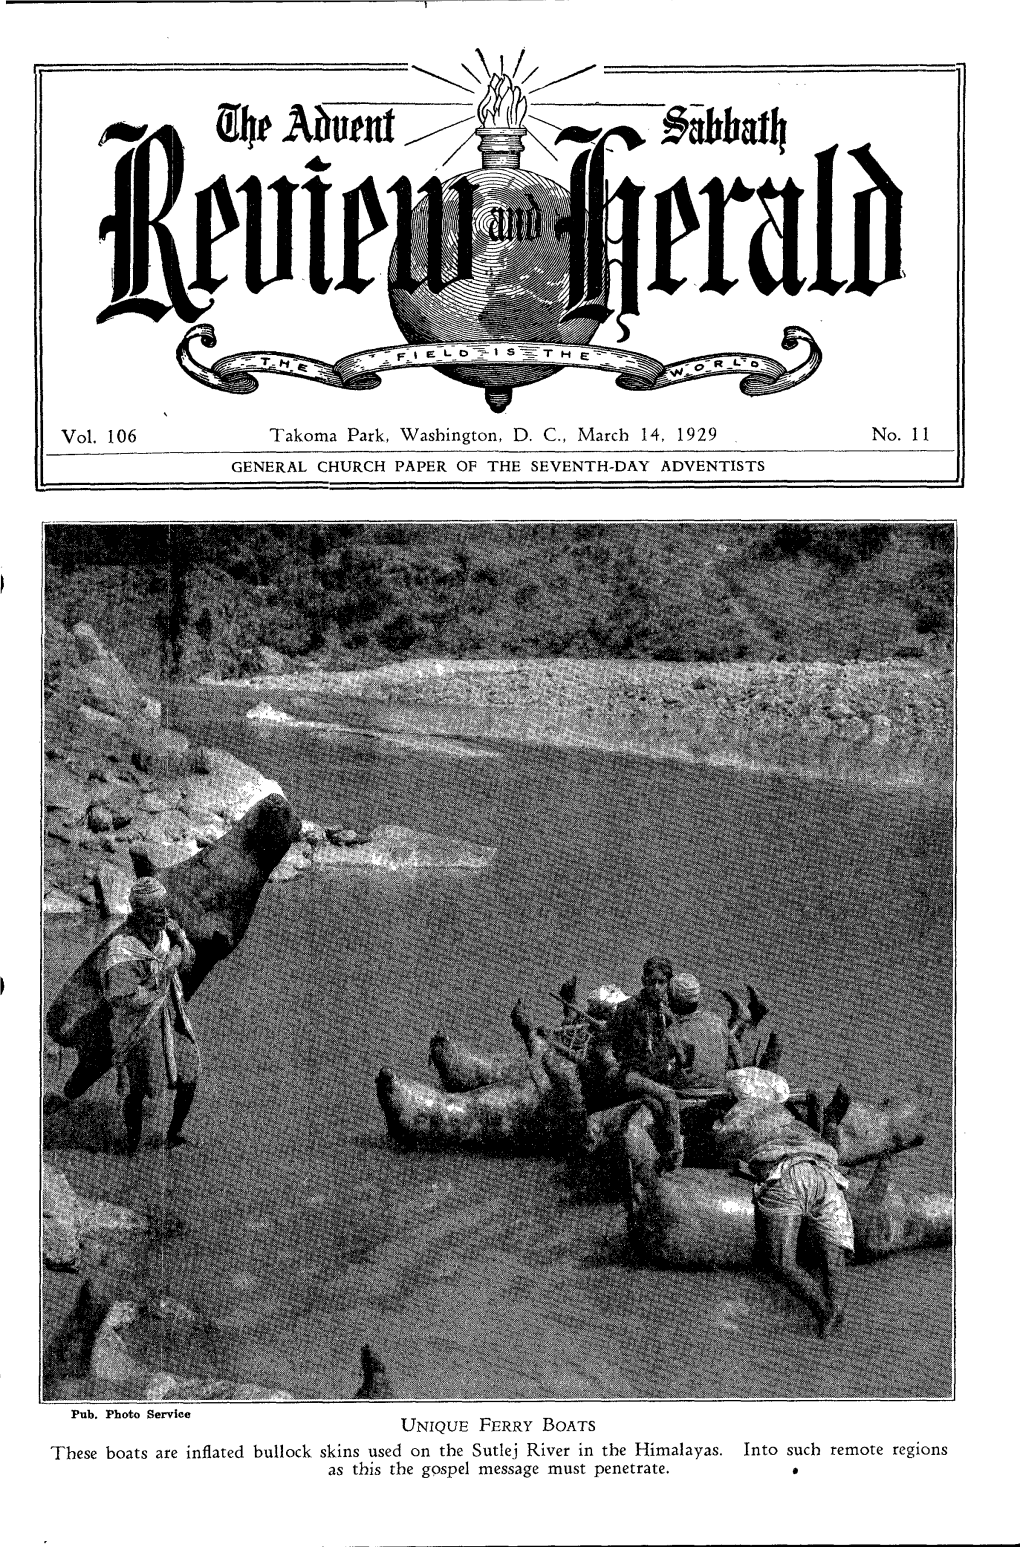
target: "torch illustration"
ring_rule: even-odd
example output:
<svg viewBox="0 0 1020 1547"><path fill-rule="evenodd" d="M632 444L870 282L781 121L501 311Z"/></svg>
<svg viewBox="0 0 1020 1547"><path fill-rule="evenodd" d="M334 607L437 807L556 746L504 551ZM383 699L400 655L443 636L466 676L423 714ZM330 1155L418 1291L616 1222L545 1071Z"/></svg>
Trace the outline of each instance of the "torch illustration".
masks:
<svg viewBox="0 0 1020 1547"><path fill-rule="evenodd" d="M389 295L393 314L405 338L411 343L506 342L506 358L495 362L435 366L446 376L483 389L490 409L501 413L510 403L513 389L549 377L562 368L556 364L516 364L511 349L519 343L588 344L599 324L589 316L567 320L569 244L565 231L557 236L557 224L570 215L569 195L560 185L521 167L528 99L506 73L492 73L478 109L481 167L442 183L442 268L430 254L430 225L438 213L427 195L412 210L409 272L400 273L399 244L394 247L389 266ZM463 211L470 200L470 231L466 232Z"/></svg>

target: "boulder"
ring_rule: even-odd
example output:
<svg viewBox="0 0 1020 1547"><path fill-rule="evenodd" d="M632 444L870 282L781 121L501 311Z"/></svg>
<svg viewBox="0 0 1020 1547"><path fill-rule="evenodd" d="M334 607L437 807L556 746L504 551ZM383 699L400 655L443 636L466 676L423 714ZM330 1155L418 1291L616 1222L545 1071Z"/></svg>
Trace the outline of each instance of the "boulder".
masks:
<svg viewBox="0 0 1020 1547"><path fill-rule="evenodd" d="M101 1395L128 1394L142 1393L149 1378L149 1373L129 1353L122 1332L137 1319L138 1307L129 1302L119 1300L111 1306L95 1338L90 1359L90 1375Z"/></svg>
<svg viewBox="0 0 1020 1547"><path fill-rule="evenodd" d="M131 755L131 763L141 772L162 778L191 772L193 761L190 743L183 734L152 725L147 727L138 738Z"/></svg>
<svg viewBox="0 0 1020 1547"><path fill-rule="evenodd" d="M869 737L869 726L863 719L856 715L851 714L843 718L840 725L839 732L841 739L855 743L861 743Z"/></svg>
<svg viewBox="0 0 1020 1547"><path fill-rule="evenodd" d="M43 1254L44 1266L54 1271L75 1271L80 1264L80 1252L75 1204L77 1199L65 1176L44 1164L42 1196Z"/></svg>
<svg viewBox="0 0 1020 1547"><path fill-rule="evenodd" d="M103 916L108 917L126 916L129 911L129 895L133 879L120 867L104 860L100 862L96 868L95 886Z"/></svg>
<svg viewBox="0 0 1020 1547"><path fill-rule="evenodd" d="M162 1402L171 1400L261 1402L294 1400L293 1394L283 1389L267 1388L251 1382L232 1382L228 1380L178 1377L165 1372L159 1372L152 1377L143 1394L146 1400Z"/></svg>
<svg viewBox="0 0 1020 1547"><path fill-rule="evenodd" d="M272 882L282 882L292 879L302 871L308 869L312 862L309 856L304 850L300 844L295 844L284 856L269 877Z"/></svg>
<svg viewBox="0 0 1020 1547"><path fill-rule="evenodd" d="M58 1270L69 1270L78 1266L82 1242L110 1232L143 1232L148 1228L145 1220L133 1210L101 1200L85 1199L76 1194L64 1174L44 1162L42 1194L43 1234L43 1255L45 1266Z"/></svg>
<svg viewBox="0 0 1020 1547"><path fill-rule="evenodd" d="M113 814L105 804L98 803L90 806L87 816L88 827L94 833L104 833L112 830L114 825Z"/></svg>
<svg viewBox="0 0 1020 1547"><path fill-rule="evenodd" d="M391 869L411 869L435 867L481 869L492 863L496 853L495 847L447 836L422 832L395 824L389 824L373 829L365 842L333 851L349 864L368 865Z"/></svg>
<svg viewBox="0 0 1020 1547"><path fill-rule="evenodd" d="M105 647L93 628L85 623L78 623L72 632L79 659L79 671L73 687L82 705L124 721L145 716L147 700L117 656Z"/></svg>
<svg viewBox="0 0 1020 1547"><path fill-rule="evenodd" d="M143 1317L147 1307L122 1299L111 1304L94 1338L89 1365L89 1375L96 1396L113 1396L159 1402L174 1400L241 1401L254 1402L295 1400L289 1391L264 1387L251 1382L177 1375L168 1371L150 1369L133 1355L124 1334ZM198 1318L184 1306L176 1306L174 1310L186 1320L197 1322ZM154 1314L164 1314L161 1307Z"/></svg>
<svg viewBox="0 0 1020 1547"><path fill-rule="evenodd" d="M82 901L56 888L52 888L45 892L43 903L43 914L48 916L55 915L70 915L82 913L84 905Z"/></svg>
<svg viewBox="0 0 1020 1547"><path fill-rule="evenodd" d="M58 811L71 822L84 822L90 802L86 781L77 777L65 766L56 763L51 767L47 767L44 794L44 803L48 811Z"/></svg>
<svg viewBox="0 0 1020 1547"><path fill-rule="evenodd" d="M93 627L85 622L79 622L71 629L71 636L74 641L80 664L87 665L97 663L105 659L116 659L104 645Z"/></svg>
<svg viewBox="0 0 1020 1547"><path fill-rule="evenodd" d="M185 780L189 812L205 819L221 817L230 822L236 822L268 795L283 795L278 783L226 752L207 748L209 771L205 776L191 775Z"/></svg>
<svg viewBox="0 0 1020 1547"><path fill-rule="evenodd" d="M122 721L117 715L106 712L102 712L92 707L86 703L82 703L78 709L78 715L89 724L111 728L119 733L123 732L124 727Z"/></svg>
<svg viewBox="0 0 1020 1547"><path fill-rule="evenodd" d="M294 669L293 663L282 653L268 646L262 645L260 652L260 672L269 675L285 675L291 673Z"/></svg>
<svg viewBox="0 0 1020 1547"><path fill-rule="evenodd" d="M214 819L192 828L192 835L199 848L206 847L219 841L225 834L227 830L226 825L221 819Z"/></svg>

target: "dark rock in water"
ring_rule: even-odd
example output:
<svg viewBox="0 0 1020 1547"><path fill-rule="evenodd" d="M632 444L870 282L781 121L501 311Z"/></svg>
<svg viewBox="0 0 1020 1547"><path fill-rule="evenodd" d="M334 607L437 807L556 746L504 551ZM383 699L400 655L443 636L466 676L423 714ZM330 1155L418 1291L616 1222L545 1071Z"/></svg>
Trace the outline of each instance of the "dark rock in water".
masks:
<svg viewBox="0 0 1020 1547"><path fill-rule="evenodd" d="M335 845L348 845L367 842L369 834L359 834L357 830L350 828L329 827L325 829L325 835L329 842Z"/></svg>
<svg viewBox="0 0 1020 1547"><path fill-rule="evenodd" d="M268 876L301 830L298 819L283 795L270 794L251 808L221 840L161 874L168 891L170 914L183 926L196 951L195 965L181 978L186 998L191 996L216 964L230 954L244 937ZM46 1013L46 1028L50 1036L62 1046L80 1046L107 1033L110 1013L98 980L97 961L105 941L91 952L68 980ZM105 862L97 868L97 888L102 889L105 907L108 887L112 891L121 875L126 899L131 879Z"/></svg>
<svg viewBox="0 0 1020 1547"><path fill-rule="evenodd" d="M93 1346L110 1307L110 1302L104 1293L97 1290L90 1278L86 1278L70 1311L46 1346L43 1359L44 1394L48 1397L56 1395L56 1384L69 1380L81 1380L88 1376Z"/></svg>
<svg viewBox="0 0 1020 1547"><path fill-rule="evenodd" d="M364 1344L361 1351L362 1384L355 1394L357 1399L376 1400L388 1400L394 1396L384 1363L373 1352L369 1344Z"/></svg>
<svg viewBox="0 0 1020 1547"><path fill-rule="evenodd" d="M196 746L191 749L190 766L191 772L200 775L209 775L213 769L213 761L209 749L204 746Z"/></svg>

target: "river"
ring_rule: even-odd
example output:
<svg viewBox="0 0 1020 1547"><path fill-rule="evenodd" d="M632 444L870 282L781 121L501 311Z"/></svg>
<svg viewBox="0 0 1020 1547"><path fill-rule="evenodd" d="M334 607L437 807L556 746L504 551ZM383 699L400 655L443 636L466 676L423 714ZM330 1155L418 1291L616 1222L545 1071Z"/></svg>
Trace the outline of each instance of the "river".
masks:
<svg viewBox="0 0 1020 1547"><path fill-rule="evenodd" d="M496 862L485 871L344 869L267 887L243 946L207 980L191 1004L207 1071L189 1128L197 1143L167 1160L153 1147L133 1159L66 1148L56 1159L77 1187L163 1215L165 1244L149 1263L149 1290L197 1308L202 1337L168 1319L161 1332L167 1364L327 1399L353 1394L363 1341L385 1360L396 1394L406 1398L580 1398L947 1397L952 1391L952 1256L943 1249L854 1269L843 1337L819 1344L805 1312L774 1284L745 1273L680 1274L633 1267L627 1260L622 1207L574 1202L555 1162L396 1152L388 1141L372 1083L382 1064L428 1080L428 1038L441 1027L492 1053L515 1049L508 1010L521 993L538 1019L557 1014L546 993L576 969L584 991L609 978L635 989L645 955L660 949L700 978L712 1007L723 1008L715 989L752 981L772 1008L792 1083L830 1091L839 1078L864 1098L926 1088L934 1112L926 1145L899 1162L929 1187L952 1186L952 811L923 791L882 792L629 755L498 745L499 759L460 758L246 722L244 694L197 689L176 698L174 722L194 740L223 745L279 781L303 818L362 828L389 821L497 846ZM46 974L50 993L94 939L84 924L47 925ZM113 1110L112 1078L97 1098Z"/></svg>

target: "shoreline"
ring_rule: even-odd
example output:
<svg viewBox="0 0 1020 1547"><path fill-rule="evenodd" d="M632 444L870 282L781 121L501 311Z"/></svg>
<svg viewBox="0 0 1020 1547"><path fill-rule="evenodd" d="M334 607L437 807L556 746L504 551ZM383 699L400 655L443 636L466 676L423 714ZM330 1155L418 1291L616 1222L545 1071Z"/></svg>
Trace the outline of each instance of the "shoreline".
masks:
<svg viewBox="0 0 1020 1547"><path fill-rule="evenodd" d="M543 660L420 660L347 671L306 670L233 679L202 678L200 688L286 695L295 708L307 711L323 698L362 706L375 727L392 731L649 756L701 765L833 780L889 789L922 788L951 792L953 782L954 673L950 665L898 661L690 663L555 658Z"/></svg>

